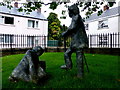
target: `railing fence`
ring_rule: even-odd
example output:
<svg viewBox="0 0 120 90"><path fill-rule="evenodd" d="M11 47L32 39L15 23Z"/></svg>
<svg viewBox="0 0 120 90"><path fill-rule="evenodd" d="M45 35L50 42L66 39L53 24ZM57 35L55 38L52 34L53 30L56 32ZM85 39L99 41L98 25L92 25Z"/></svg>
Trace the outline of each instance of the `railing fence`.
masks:
<svg viewBox="0 0 120 90"><path fill-rule="evenodd" d="M6 34L0 34L0 45L2 49L7 48L33 48L35 46L39 45L43 47L47 47L47 36L42 35L44 36L36 35L20 35Z"/></svg>
<svg viewBox="0 0 120 90"><path fill-rule="evenodd" d="M118 32L119 33L114 33L100 34L88 35L89 41L89 48L120 48L120 33Z"/></svg>
<svg viewBox="0 0 120 90"><path fill-rule="evenodd" d="M55 40L48 40L48 36L40 35L24 35L8 34L0 34L0 45L1 49L5 49L10 48L12 50L14 48L33 48L33 47L38 45L44 47L44 48L51 47L65 47L63 39L60 39L63 41ZM120 33L109 33L107 34L92 34L88 35L89 44L89 48L120 48ZM71 40L69 37L66 41L66 46L69 47L69 44Z"/></svg>

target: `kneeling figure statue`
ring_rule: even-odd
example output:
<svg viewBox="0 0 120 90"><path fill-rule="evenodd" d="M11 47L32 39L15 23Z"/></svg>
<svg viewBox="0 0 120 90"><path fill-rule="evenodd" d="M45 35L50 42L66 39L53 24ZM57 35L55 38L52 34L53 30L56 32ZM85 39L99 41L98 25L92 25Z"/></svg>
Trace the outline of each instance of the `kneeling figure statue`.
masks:
<svg viewBox="0 0 120 90"><path fill-rule="evenodd" d="M26 53L26 54L15 69L14 69L12 73L9 77L9 80L15 82L19 81L20 80L28 82L38 83L39 80L45 76L46 76L46 72L45 72L44 68L41 67L41 64L39 60L39 56L40 56L42 55L44 51L42 47L38 46L34 47L32 50L28 50Z"/></svg>

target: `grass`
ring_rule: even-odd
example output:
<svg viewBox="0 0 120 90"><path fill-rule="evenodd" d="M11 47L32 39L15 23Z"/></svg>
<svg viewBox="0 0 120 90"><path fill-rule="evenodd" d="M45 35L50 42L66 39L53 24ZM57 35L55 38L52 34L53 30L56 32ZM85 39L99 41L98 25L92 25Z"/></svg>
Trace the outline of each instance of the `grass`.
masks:
<svg viewBox="0 0 120 90"><path fill-rule="evenodd" d="M21 82L15 83L13 83L9 82L8 78L12 71L18 64L24 55L25 54L13 55L2 57L2 87L5 88L120 88L120 78L118 68L119 62L118 64L119 57L117 56L104 55L92 54L85 54L87 60L88 66L89 64L90 73L87 72L86 67L85 68L85 75L83 79L80 79L76 77L77 70L76 67L76 56L74 53L72 56L73 66L74 64L73 69L72 69L68 71L60 69L60 66L64 64L64 62L63 53L44 53L40 58L41 60L45 60L47 65L46 71L48 75L48 78L44 79L46 80L43 80L38 84L29 83L20 81Z"/></svg>

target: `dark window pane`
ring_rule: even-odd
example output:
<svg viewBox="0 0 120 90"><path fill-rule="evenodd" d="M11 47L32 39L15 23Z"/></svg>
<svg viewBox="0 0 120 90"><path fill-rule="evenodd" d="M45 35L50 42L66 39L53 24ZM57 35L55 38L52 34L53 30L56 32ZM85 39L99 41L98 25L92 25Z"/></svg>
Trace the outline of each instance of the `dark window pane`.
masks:
<svg viewBox="0 0 120 90"><path fill-rule="evenodd" d="M5 24L14 24L14 18L12 17L5 17Z"/></svg>

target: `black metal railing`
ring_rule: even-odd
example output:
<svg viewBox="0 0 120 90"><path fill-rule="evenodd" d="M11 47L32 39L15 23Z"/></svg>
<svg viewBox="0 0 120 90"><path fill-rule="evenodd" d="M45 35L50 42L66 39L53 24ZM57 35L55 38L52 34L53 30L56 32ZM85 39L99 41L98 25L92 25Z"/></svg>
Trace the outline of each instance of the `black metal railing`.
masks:
<svg viewBox="0 0 120 90"><path fill-rule="evenodd" d="M0 46L2 49L11 48L11 49L14 48L33 48L35 46L39 45L46 48L47 47L65 47L63 39L62 38L60 42L60 40L48 40L48 36L40 35L25 35L9 34L0 34ZM120 48L120 33L109 33L107 34L92 34L88 35L89 44L89 48ZM66 40L66 47L69 47L71 39L69 38L67 39Z"/></svg>
<svg viewBox="0 0 120 90"><path fill-rule="evenodd" d="M42 35L44 36L36 35L22 35L8 34L0 34L0 46L2 49L5 48L33 48L35 46L39 45L45 47L47 47L47 36Z"/></svg>
<svg viewBox="0 0 120 90"><path fill-rule="evenodd" d="M119 33L114 33L100 34L92 34L94 35L90 34L92 35L88 35L89 41L89 48L120 48L120 33L118 32Z"/></svg>

